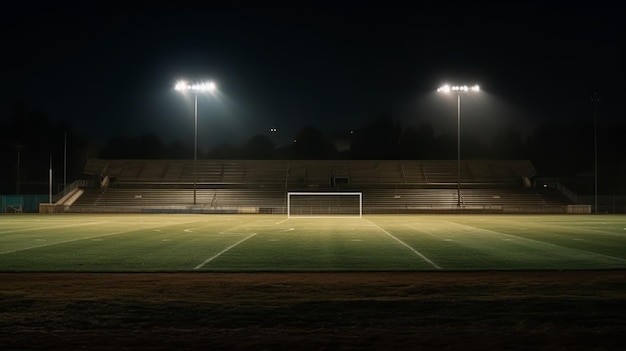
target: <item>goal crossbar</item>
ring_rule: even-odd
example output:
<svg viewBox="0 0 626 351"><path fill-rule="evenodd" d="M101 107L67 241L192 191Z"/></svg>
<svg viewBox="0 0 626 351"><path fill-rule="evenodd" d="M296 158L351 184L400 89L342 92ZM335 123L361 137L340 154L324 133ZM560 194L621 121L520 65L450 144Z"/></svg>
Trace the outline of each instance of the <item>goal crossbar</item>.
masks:
<svg viewBox="0 0 626 351"><path fill-rule="evenodd" d="M362 217L362 192L287 192L287 214L288 218L299 217L338 217L336 216ZM321 205L314 209L315 205L309 205L305 206L311 211L304 216L300 210L298 214L292 211L292 196L306 196L323 197L325 196L348 197L352 196L358 198L358 202L354 199L354 204L350 204L347 209L340 203L333 206L326 204ZM350 209L354 210L352 214L346 214L344 210L350 211ZM324 206L324 211L320 210ZM337 211L336 213L332 211Z"/></svg>

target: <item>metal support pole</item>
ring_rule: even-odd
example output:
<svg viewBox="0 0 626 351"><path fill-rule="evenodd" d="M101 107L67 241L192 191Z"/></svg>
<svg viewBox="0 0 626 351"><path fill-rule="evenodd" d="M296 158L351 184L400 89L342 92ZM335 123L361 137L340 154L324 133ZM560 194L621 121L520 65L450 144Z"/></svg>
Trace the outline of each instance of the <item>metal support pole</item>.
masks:
<svg viewBox="0 0 626 351"><path fill-rule="evenodd" d="M20 166L21 158L20 151L23 146L24 145L16 145L17 155L17 166L16 185L16 195L20 195L20 170L21 164Z"/></svg>
<svg viewBox="0 0 626 351"><path fill-rule="evenodd" d="M597 93L594 93L593 98L592 96L592 101L594 105L594 210L595 214L599 213L598 212L598 165L597 156L598 152L597 141L597 114L599 98Z"/></svg>
<svg viewBox="0 0 626 351"><path fill-rule="evenodd" d="M197 117L198 111L198 96L196 92L195 96L194 113L194 171L194 175L193 198L193 204L196 205L197 201L196 202L197 180L197 133L198 115Z"/></svg>
<svg viewBox="0 0 626 351"><path fill-rule="evenodd" d="M67 132L65 132L64 137L64 174L63 189L65 190L67 187Z"/></svg>
<svg viewBox="0 0 626 351"><path fill-rule="evenodd" d="M598 113L594 112L594 202L595 214L599 213L598 212L598 173L597 150L597 114Z"/></svg>
<svg viewBox="0 0 626 351"><path fill-rule="evenodd" d="M50 158L49 177L49 203L52 204L52 197L53 179L52 158L52 154L50 154Z"/></svg>
<svg viewBox="0 0 626 351"><path fill-rule="evenodd" d="M457 201L458 199L457 205L460 207L462 204L461 197L460 178L461 178L460 174L461 170L460 163L461 147L460 143L461 125L461 95L457 93Z"/></svg>

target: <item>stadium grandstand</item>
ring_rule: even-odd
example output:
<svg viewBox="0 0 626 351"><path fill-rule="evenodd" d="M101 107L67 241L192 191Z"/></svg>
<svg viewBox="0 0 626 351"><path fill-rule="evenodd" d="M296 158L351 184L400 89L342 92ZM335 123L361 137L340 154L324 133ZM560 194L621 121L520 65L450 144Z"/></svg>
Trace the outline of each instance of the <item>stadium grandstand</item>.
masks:
<svg viewBox="0 0 626 351"><path fill-rule="evenodd" d="M288 214L288 193L318 193L362 193L362 214L391 213L459 212L496 213L589 213L588 206L575 205L560 191L553 187L535 186L536 171L529 160L461 160L459 174L455 160L196 160L119 160L89 159L83 171L87 179L67 188L48 212L91 212L226 213L259 213ZM329 199L316 196L321 205Z"/></svg>

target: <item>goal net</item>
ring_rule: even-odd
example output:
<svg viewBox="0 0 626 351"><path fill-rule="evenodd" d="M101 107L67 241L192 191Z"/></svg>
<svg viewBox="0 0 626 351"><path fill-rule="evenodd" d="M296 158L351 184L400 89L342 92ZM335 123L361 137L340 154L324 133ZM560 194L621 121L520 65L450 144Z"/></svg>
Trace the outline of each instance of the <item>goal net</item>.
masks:
<svg viewBox="0 0 626 351"><path fill-rule="evenodd" d="M362 217L362 192L287 192L287 212L288 218L297 217L329 217L333 216L358 217Z"/></svg>

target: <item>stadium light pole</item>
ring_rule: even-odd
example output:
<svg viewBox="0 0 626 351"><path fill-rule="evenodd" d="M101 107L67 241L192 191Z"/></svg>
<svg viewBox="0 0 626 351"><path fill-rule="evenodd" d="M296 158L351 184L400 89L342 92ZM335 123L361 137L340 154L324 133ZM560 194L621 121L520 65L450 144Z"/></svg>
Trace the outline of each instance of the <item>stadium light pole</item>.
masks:
<svg viewBox="0 0 626 351"><path fill-rule="evenodd" d="M212 93L216 90L216 86L214 82L211 81L198 83L194 84L190 84L185 81L178 81L175 86L175 90L180 92L185 93L189 91L194 93L194 167L193 176L194 180L193 189L193 204L196 205L197 203L197 141L198 109L198 94L201 93L208 92Z"/></svg>
<svg viewBox="0 0 626 351"><path fill-rule="evenodd" d="M480 90L479 86L475 85L470 87L465 85L451 86L446 84L437 89L437 92L448 94L453 93L457 95L457 206L462 206L461 194L460 179L460 157L461 153L460 138L461 110L461 95L466 93L475 92L479 92Z"/></svg>
<svg viewBox="0 0 626 351"><path fill-rule="evenodd" d="M598 212L598 161L597 154L598 156L597 127L597 123L598 105L600 101L600 97L597 92L592 95L591 100L593 104L594 110L594 213L597 214Z"/></svg>

